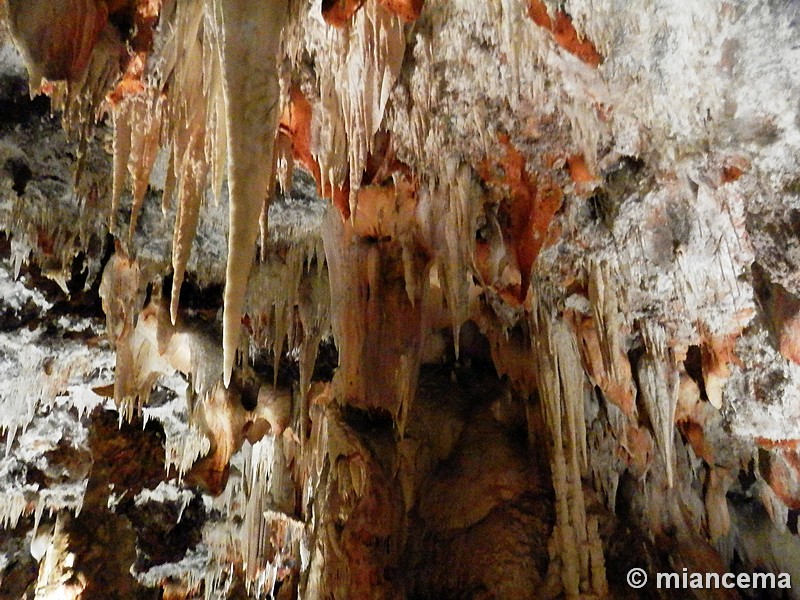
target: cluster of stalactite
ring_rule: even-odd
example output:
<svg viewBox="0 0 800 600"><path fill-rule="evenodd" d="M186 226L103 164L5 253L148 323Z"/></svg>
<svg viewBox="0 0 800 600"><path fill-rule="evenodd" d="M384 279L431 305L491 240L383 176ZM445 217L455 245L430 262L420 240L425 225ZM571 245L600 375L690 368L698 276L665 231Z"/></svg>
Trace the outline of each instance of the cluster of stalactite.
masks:
<svg viewBox="0 0 800 600"><path fill-rule="evenodd" d="M158 378L180 373L188 379L191 423L205 435L184 448L181 474L222 499L223 510L241 520L236 539L210 539L261 595L346 598L443 597L459 593L483 597L609 597L607 525L626 477L646 499L633 504L636 522L657 537L671 532L697 549L683 563L700 569L732 525L725 498L743 457L715 457L704 432L719 416L725 382L730 377L734 343L753 315L753 303L737 291L742 249L719 246L712 255L727 297L722 326L700 316L687 334L669 318L638 308L632 262L597 251L558 272L541 270L537 262L571 224L563 216L567 202L590 199L602 220L618 209L596 189L630 186L622 179L637 166L626 159L601 176L592 135L573 122L577 143L533 166L524 147L506 132L487 140L483 157L445 153L449 132L432 116L441 103L430 81L407 81L409 98L390 100L407 60L432 61L433 45L408 46L412 26L427 8L421 0L338 0L313 4L321 19L311 22L309 4L296 0L5 0L9 29L28 67L32 91L48 93L78 145L78 178L86 146L101 119L113 128L113 182L105 206L116 249L103 271L100 293L117 364L111 396L128 419L143 408ZM604 58L563 11L549 11L543 2L496 1L487 10L497 11L511 69L524 70L524 48L556 46L587 81ZM228 202L227 250L221 330L182 311L180 299L201 212L206 202ZM271 241L268 214L276 193L290 190L295 163L310 174L330 208L311 242ZM157 163L166 165L161 199L165 215L173 200L177 205L169 285L138 259L134 234ZM436 400L425 387L424 365L440 361L452 350L454 359L489 361L504 382L467 404L462 390ZM314 380L319 343L331 333L338 350L339 363L330 381ZM299 359L299 377L293 390L277 385L280 357L288 353ZM705 275L687 265L677 284L686 298L704 294ZM779 318L782 352L796 362L795 313ZM44 564L50 578L68 543L58 522ZM275 360L273 382L255 369L248 357L268 350ZM763 486L765 501L779 521L788 504L772 484ZM734 237L744 226L722 201L714 215ZM738 180L742 170L728 166L705 200L716 207L717 190ZM205 577L207 595L233 566L220 559ZM640 246L658 247L657 221L636 229ZM230 483L231 458L244 452L241 481ZM703 490L698 507L679 499L699 481ZM184 596L197 589L196 573L185 581ZM302 28L324 32L303 43ZM313 49L315 80L307 71ZM526 444L517 444L521 424Z"/></svg>

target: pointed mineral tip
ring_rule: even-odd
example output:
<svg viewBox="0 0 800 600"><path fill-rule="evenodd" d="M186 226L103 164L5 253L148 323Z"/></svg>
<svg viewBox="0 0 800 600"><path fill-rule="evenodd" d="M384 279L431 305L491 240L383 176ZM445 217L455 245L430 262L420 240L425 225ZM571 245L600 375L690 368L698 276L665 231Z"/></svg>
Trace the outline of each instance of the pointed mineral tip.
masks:
<svg viewBox="0 0 800 600"><path fill-rule="evenodd" d="M238 335L234 336L229 327L226 327L223 332L223 382L226 389L230 387L231 376L235 359L235 349L238 344Z"/></svg>

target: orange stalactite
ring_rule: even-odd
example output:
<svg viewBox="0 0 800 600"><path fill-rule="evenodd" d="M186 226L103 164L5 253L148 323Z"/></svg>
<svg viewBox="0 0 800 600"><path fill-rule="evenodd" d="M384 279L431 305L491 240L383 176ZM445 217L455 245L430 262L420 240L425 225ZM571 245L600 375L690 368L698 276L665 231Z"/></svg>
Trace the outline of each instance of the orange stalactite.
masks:
<svg viewBox="0 0 800 600"><path fill-rule="evenodd" d="M633 418L636 413L636 409L634 388L631 386L632 374L630 363L626 354L620 349L617 355L612 356L619 377L615 378L612 372L608 372L604 365L600 339L595 321L592 317L586 317L569 311L571 321L577 337L581 354L587 374L592 382L600 388L605 398L617 406L627 416Z"/></svg>
<svg viewBox="0 0 800 600"><path fill-rule="evenodd" d="M682 374L680 379L675 417L675 424L681 432L686 440L692 447L696 455L711 465L715 465L714 450L705 435L708 422L717 412L708 402L701 401L701 392L697 383L688 374Z"/></svg>
<svg viewBox="0 0 800 600"><path fill-rule="evenodd" d="M485 182L509 189L508 199L500 205L508 217L508 222L503 233L506 245L515 258L520 272L520 286L517 297L521 303L525 300L530 282L533 266L541 250L549 240L548 235L552 221L562 204L562 191L554 183L547 181L537 182L536 177L527 171L524 157L521 152L512 145L507 135L500 135L500 141L506 152L494 166L487 159L479 167L479 172Z"/></svg>
<svg viewBox="0 0 800 600"><path fill-rule="evenodd" d="M689 443L696 455L704 460L707 464L711 465L715 464L713 449L706 438L703 424L690 420L686 420L678 423L678 428Z"/></svg>
<svg viewBox="0 0 800 600"><path fill-rule="evenodd" d="M381 4L389 10L401 18L404 22L412 22L419 18L421 12L424 4L424 0L380 0Z"/></svg>
<svg viewBox="0 0 800 600"><path fill-rule="evenodd" d="M547 8L542 0L530 0L528 10L529 17L538 25L548 30L552 33L555 40L561 47L592 67L596 67L602 62L603 58L590 40L580 37L576 30L569 15L562 11L557 11L554 20L548 15Z"/></svg>
<svg viewBox="0 0 800 600"><path fill-rule="evenodd" d="M131 21L133 37L127 41L127 51L120 44L120 71L123 77L116 87L108 96L109 101L116 104L125 96L141 92L144 88L141 81L148 55L151 49L160 10L161 0L72 0L60 3L32 2L14 10L11 15L12 29L19 44L24 48L29 60L37 69L41 69L41 75L51 81L63 80L77 82L88 68L96 43L112 29L111 18L120 16ZM42 85L42 91L49 94L54 90L51 85ZM50 26L57 21L58 27Z"/></svg>
<svg viewBox="0 0 800 600"><path fill-rule="evenodd" d="M283 113L280 121L279 134L287 137L291 140L292 156L294 160L299 162L313 177L317 184L317 191L322 197L330 198L345 219L349 218L350 214L349 201L349 178L346 177L343 186L332 189L329 183L323 180L318 162L314 157L311 150L311 143L312 137L311 126L313 113L311 105L299 88L293 87L290 91L290 100Z"/></svg>
<svg viewBox="0 0 800 600"><path fill-rule="evenodd" d="M362 5L365 0L323 0L322 7L322 14L325 21L330 25L337 27L343 27L348 24L352 17Z"/></svg>
<svg viewBox="0 0 800 600"><path fill-rule="evenodd" d="M592 173L582 154L573 154L567 158L567 167L571 178L575 185L576 189L579 193L586 193L593 189L598 184L598 179L596 175Z"/></svg>
<svg viewBox="0 0 800 600"><path fill-rule="evenodd" d="M311 173L315 180L319 183L320 179L320 171L319 167L310 150L311 140L312 107L300 89L293 86L290 90L290 99L282 114L279 127L279 134L287 137L291 141L292 155L294 159L298 161Z"/></svg>
<svg viewBox="0 0 800 600"><path fill-rule="evenodd" d="M364 4L364 0L324 0L322 4L322 14L325 21L330 25L337 27L345 27L351 20L354 15ZM381 5L407 23L415 21L420 16L425 0L378 0Z"/></svg>
<svg viewBox="0 0 800 600"><path fill-rule="evenodd" d="M93 50L108 22L109 12L105 2L94 0L72 0L58 3L50 1L37 0L10 4L8 10L10 30L28 65L29 70L33 69L37 78L43 77L51 81L78 81L88 67Z"/></svg>
<svg viewBox="0 0 800 600"><path fill-rule="evenodd" d="M736 341L742 332L736 332L727 336L708 336L701 348L702 356L702 370L707 396L709 400L716 408L720 408L722 404L722 391L724 384L730 376L730 364L736 361L734 350Z"/></svg>
<svg viewBox="0 0 800 600"><path fill-rule="evenodd" d="M333 187L322 178L320 167L311 150L312 133L311 128L313 114L311 105L300 89L294 86L290 91L290 100L283 113L280 121L279 136L284 136L291 141L292 158L303 166L313 177L317 184L317 191L322 197L329 198L345 220L351 218L349 196L350 192L349 177L345 177L344 182L341 186ZM389 135L379 131L375 139L373 152L368 158L365 172L361 181L366 185L380 186L395 173L403 174L407 182L413 179L409 168L395 158ZM372 190L366 193L365 198L384 197ZM404 188L402 194L407 195L408 191Z"/></svg>
<svg viewBox="0 0 800 600"><path fill-rule="evenodd" d="M134 26L132 30L136 33L129 43L130 48L127 61L123 66L123 73L122 78L113 91L109 93L108 100L113 104L119 103L123 98L143 92L145 88L142 79L148 56L152 48L155 31L159 18L161 6L161 0L137 0L133 3L129 0L116 2L108 8L111 15L120 12L126 12L130 13Z"/></svg>

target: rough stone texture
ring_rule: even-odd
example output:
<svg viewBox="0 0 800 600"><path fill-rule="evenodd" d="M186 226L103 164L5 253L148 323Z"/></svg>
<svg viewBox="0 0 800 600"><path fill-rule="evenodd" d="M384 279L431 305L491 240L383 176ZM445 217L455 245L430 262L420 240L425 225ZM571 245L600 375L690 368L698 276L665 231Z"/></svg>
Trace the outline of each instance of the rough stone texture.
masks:
<svg viewBox="0 0 800 600"><path fill-rule="evenodd" d="M4 0L25 64L0 25L0 431L6 449L0 469L0 598L189 598L200 597L352 598L673 597L651 584L658 571L790 573L793 590L762 597L800 597L800 460L800 170L800 4L782 0L761 3L493 0L290 2L276 74L283 113L276 141L276 177L284 189L269 206L244 302L242 361L225 388L221 321L230 225L225 140L249 141L236 116L222 118L218 13L236 2L62 0L54 4L83 28L92 14L102 30L68 45L77 29L54 25L31 39L17 16L50 0ZM201 206L176 322L169 319L175 221L195 201ZM119 164L120 133L129 125L134 146L154 124L165 127L153 165L139 155ZM170 155L193 148L184 131L203 136L205 152L179 168L176 201L160 206L171 181ZM148 183L140 210L125 191L110 229L115 167L125 179ZM71 77L68 96L58 84L41 86L52 98L29 99L26 69ZM126 102L149 94L183 106L126 120ZM110 49L128 48L117 73L95 72ZM638 593L624 583L629 568L644 567L652 582ZM204 173L209 179L196 199L180 195ZM734 598L737 593L715 589L693 597ZM258 92L236 90L261 109ZM100 86L96 102L83 92Z"/></svg>

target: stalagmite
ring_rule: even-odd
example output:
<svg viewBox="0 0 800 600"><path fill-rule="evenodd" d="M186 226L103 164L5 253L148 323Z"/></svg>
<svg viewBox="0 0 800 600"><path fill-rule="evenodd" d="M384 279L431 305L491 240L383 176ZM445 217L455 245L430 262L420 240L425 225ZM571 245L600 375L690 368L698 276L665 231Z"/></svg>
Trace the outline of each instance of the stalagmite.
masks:
<svg viewBox="0 0 800 600"><path fill-rule="evenodd" d="M288 10L287 0L272 0L254 5L243 0L214 0L212 5L220 46L228 141L228 177L230 192L230 219L225 298L225 311L223 319L224 384L229 385L241 335L241 320L248 277L255 256L259 217L264 199L272 194L274 175L272 171L274 142L280 113L278 93L277 58L280 46L282 26ZM262 45L255 47L250 42L255 37L264 41Z"/></svg>

